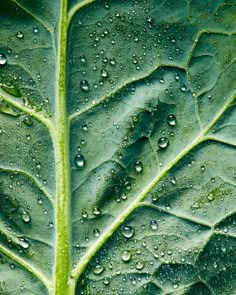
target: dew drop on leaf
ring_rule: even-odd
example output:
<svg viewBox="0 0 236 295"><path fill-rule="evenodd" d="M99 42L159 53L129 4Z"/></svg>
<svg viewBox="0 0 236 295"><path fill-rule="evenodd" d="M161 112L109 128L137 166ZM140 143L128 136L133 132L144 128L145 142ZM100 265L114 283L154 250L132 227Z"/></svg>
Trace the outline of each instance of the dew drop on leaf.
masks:
<svg viewBox="0 0 236 295"><path fill-rule="evenodd" d="M171 126L175 126L177 123L175 115L171 114L170 113L167 117L167 123Z"/></svg>
<svg viewBox="0 0 236 295"><path fill-rule="evenodd" d="M156 231L158 228L158 224L156 220L151 220L150 222L150 226L152 230Z"/></svg>
<svg viewBox="0 0 236 295"><path fill-rule="evenodd" d="M33 29L33 33L38 34L39 32L39 28L36 26L34 26Z"/></svg>
<svg viewBox="0 0 236 295"><path fill-rule="evenodd" d="M80 59L81 63L86 63L86 59L84 55L83 55L79 57L81 58Z"/></svg>
<svg viewBox="0 0 236 295"><path fill-rule="evenodd" d="M134 228L130 226L123 226L122 229L122 235L126 238L131 238L134 234Z"/></svg>
<svg viewBox="0 0 236 295"><path fill-rule="evenodd" d="M130 261L131 257L132 256L131 251L128 250L124 250L122 253L121 257L124 262L126 262Z"/></svg>
<svg viewBox="0 0 236 295"><path fill-rule="evenodd" d="M7 63L7 59L5 55L2 53L0 53L0 65L5 65Z"/></svg>
<svg viewBox="0 0 236 295"><path fill-rule="evenodd" d="M169 143L169 139L166 137L163 137L159 138L158 142L158 146L160 149L164 149L168 147Z"/></svg>
<svg viewBox="0 0 236 295"><path fill-rule="evenodd" d="M27 239L23 237L20 237L18 238L20 246L25 249L28 249L30 245L28 240Z"/></svg>
<svg viewBox="0 0 236 295"><path fill-rule="evenodd" d="M108 72L104 69L102 69L101 74L101 75L103 78L107 78L108 76Z"/></svg>
<svg viewBox="0 0 236 295"><path fill-rule="evenodd" d="M89 82L86 80L82 80L80 83L80 85L81 89L85 92L88 92L90 89Z"/></svg>
<svg viewBox="0 0 236 295"><path fill-rule="evenodd" d="M23 211L21 216L23 221L26 223L29 223L31 220L30 214L28 212L24 211Z"/></svg>
<svg viewBox="0 0 236 295"><path fill-rule="evenodd" d="M186 92L187 89L185 85L183 83L180 87L180 89L182 92Z"/></svg>
<svg viewBox="0 0 236 295"><path fill-rule="evenodd" d="M134 168L137 173L141 173L143 169L143 165L141 161L136 161L134 165Z"/></svg>
<svg viewBox="0 0 236 295"><path fill-rule="evenodd" d="M105 285L109 285L110 282L108 278L104 278L103 283Z"/></svg>
<svg viewBox="0 0 236 295"><path fill-rule="evenodd" d="M74 162L75 160L75 165L79 168L83 168L85 165L85 159L83 155L81 154L77 154L75 157Z"/></svg>
<svg viewBox="0 0 236 295"><path fill-rule="evenodd" d="M18 33L17 31L16 37L19 39L23 39L24 35L20 30Z"/></svg>
<svg viewBox="0 0 236 295"><path fill-rule="evenodd" d="M101 215L101 211L98 207L94 207L92 211L93 215L97 216Z"/></svg>
<svg viewBox="0 0 236 295"><path fill-rule="evenodd" d="M94 274L99 275L104 271L104 267L101 265L97 264L93 270Z"/></svg>
<svg viewBox="0 0 236 295"><path fill-rule="evenodd" d="M144 266L144 263L140 261L138 261L135 266L136 269L138 270L142 270Z"/></svg>
<svg viewBox="0 0 236 295"><path fill-rule="evenodd" d="M33 122L31 118L27 116L23 119L23 123L29 126L32 126Z"/></svg>

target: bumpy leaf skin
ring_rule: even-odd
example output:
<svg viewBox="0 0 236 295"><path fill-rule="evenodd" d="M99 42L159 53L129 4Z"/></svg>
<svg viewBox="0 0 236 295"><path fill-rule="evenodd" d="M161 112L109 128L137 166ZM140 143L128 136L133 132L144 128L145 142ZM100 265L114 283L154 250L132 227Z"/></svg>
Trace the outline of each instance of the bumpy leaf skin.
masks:
<svg viewBox="0 0 236 295"><path fill-rule="evenodd" d="M109 0L68 0L44 1L2 0L0 8L0 145L0 294L55 294L59 295L86 294L205 294L236 294L235 241L236 204L235 200L236 174L236 107L235 103L236 77L235 49L236 41L236 2L232 0L203 1Z"/></svg>

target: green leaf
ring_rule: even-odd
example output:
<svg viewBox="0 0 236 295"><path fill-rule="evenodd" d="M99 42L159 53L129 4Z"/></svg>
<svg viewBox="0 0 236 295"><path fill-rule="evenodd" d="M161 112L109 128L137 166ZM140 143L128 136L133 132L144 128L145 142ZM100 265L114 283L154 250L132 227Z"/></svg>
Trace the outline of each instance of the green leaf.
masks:
<svg viewBox="0 0 236 295"><path fill-rule="evenodd" d="M0 152L0 294L55 294L59 295L100 294L190 294L236 294L236 201L236 106L235 102L236 84L236 0L163 1L103 0L58 0L52 1L2 0L0 6Z"/></svg>

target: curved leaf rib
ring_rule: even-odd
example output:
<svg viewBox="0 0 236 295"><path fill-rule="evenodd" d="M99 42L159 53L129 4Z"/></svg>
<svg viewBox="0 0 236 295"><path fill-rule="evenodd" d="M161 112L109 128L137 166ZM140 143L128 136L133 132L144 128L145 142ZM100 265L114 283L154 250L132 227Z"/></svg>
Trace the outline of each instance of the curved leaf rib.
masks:
<svg viewBox="0 0 236 295"><path fill-rule="evenodd" d="M21 265L28 271L31 273L41 281L49 291L51 289L52 285L49 279L45 276L37 269L20 257L14 253L10 251L6 248L4 246L0 245L0 251L7 256L13 260L17 263Z"/></svg>
<svg viewBox="0 0 236 295"><path fill-rule="evenodd" d="M102 247L105 243L114 233L121 225L139 205L140 203L146 196L165 175L185 156L197 146L208 139L205 136L219 119L225 112L231 104L235 98L233 95L226 103L222 109L214 118L211 122L204 130L200 132L198 136L180 153L167 165L165 169L162 170L136 198L126 209L122 214L118 216L108 229L98 238L96 242L86 253L83 258L76 266L72 271L71 276L77 280L82 274L90 261L95 255Z"/></svg>

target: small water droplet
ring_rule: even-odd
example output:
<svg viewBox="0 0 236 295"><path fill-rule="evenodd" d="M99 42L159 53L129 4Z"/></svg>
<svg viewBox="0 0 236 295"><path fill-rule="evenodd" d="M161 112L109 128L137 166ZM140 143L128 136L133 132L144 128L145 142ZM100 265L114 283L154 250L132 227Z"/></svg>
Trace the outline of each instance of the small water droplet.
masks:
<svg viewBox="0 0 236 295"><path fill-rule="evenodd" d="M88 215L87 211L82 211L82 216L83 218L87 218L88 216Z"/></svg>
<svg viewBox="0 0 236 295"><path fill-rule="evenodd" d="M80 83L80 85L81 89L85 92L88 92L90 89L89 82L86 80L82 80Z"/></svg>
<svg viewBox="0 0 236 295"><path fill-rule="evenodd" d="M130 261L132 255L131 252L132 251L126 250L124 252L123 250L121 257L124 262L126 262Z"/></svg>
<svg viewBox="0 0 236 295"><path fill-rule="evenodd" d="M141 161L136 161L134 165L134 168L137 173L141 173L143 170L143 165Z"/></svg>
<svg viewBox="0 0 236 295"><path fill-rule="evenodd" d="M160 149L164 149L168 147L169 143L169 139L166 137L163 137L159 138L158 142L158 146Z"/></svg>
<svg viewBox="0 0 236 295"><path fill-rule="evenodd" d="M33 29L33 33L38 34L39 32L39 28L36 26L34 26Z"/></svg>
<svg viewBox="0 0 236 295"><path fill-rule="evenodd" d="M176 179L173 175L171 178L170 176L170 181L174 186L176 183Z"/></svg>
<svg viewBox="0 0 236 295"><path fill-rule="evenodd" d="M86 63L86 58L83 54L81 57L80 55L80 60L82 63Z"/></svg>
<svg viewBox="0 0 236 295"><path fill-rule="evenodd" d="M187 88L186 85L182 84L180 87L180 89L182 92L186 92Z"/></svg>
<svg viewBox="0 0 236 295"><path fill-rule="evenodd" d="M108 76L108 72L104 69L101 70L101 75L103 78L107 78Z"/></svg>
<svg viewBox="0 0 236 295"><path fill-rule="evenodd" d="M99 229L95 229L94 228L93 233L95 237L99 237L100 236L100 232Z"/></svg>
<svg viewBox="0 0 236 295"><path fill-rule="evenodd" d="M24 35L20 30L18 33L17 31L16 37L19 39L23 39Z"/></svg>
<svg viewBox="0 0 236 295"><path fill-rule="evenodd" d="M138 261L135 266L136 269L138 270L142 270L144 266L144 263L140 261Z"/></svg>
<svg viewBox="0 0 236 295"><path fill-rule="evenodd" d="M213 201L215 198L213 194L211 192L207 197L207 198L209 201Z"/></svg>
<svg viewBox="0 0 236 295"><path fill-rule="evenodd" d="M7 59L5 55L2 53L0 53L0 65L5 65L7 63Z"/></svg>
<svg viewBox="0 0 236 295"><path fill-rule="evenodd" d="M103 266L98 264L98 266L97 264L93 270L94 274L99 275L105 270Z"/></svg>
<svg viewBox="0 0 236 295"><path fill-rule="evenodd" d="M167 117L167 122L170 126L174 126L178 123L177 122L176 118L174 114L169 114Z"/></svg>
<svg viewBox="0 0 236 295"><path fill-rule="evenodd" d="M23 119L23 123L29 126L32 126L33 122L31 118L28 116L27 116Z"/></svg>
<svg viewBox="0 0 236 295"><path fill-rule="evenodd" d="M102 212L101 211L98 207L94 207L92 211L93 215L97 216L101 215Z"/></svg>
<svg viewBox="0 0 236 295"><path fill-rule="evenodd" d="M151 220L150 222L150 226L152 230L156 231L158 228L158 224L156 220Z"/></svg>
<svg viewBox="0 0 236 295"><path fill-rule="evenodd" d="M18 238L20 246L25 249L28 249L30 245L28 240L27 239L23 237L20 237Z"/></svg>
<svg viewBox="0 0 236 295"><path fill-rule="evenodd" d="M151 16L147 16L146 19L147 22L150 23L153 21L152 17Z"/></svg>
<svg viewBox="0 0 236 295"><path fill-rule="evenodd" d="M122 235L126 238L131 238L134 234L134 228L130 226L123 226L122 229Z"/></svg>
<svg viewBox="0 0 236 295"><path fill-rule="evenodd" d="M180 77L178 73L176 73L175 76L175 80L178 81L179 81Z"/></svg>
<svg viewBox="0 0 236 295"><path fill-rule="evenodd" d="M108 278L104 278L103 283L105 285L109 285L110 282Z"/></svg>
<svg viewBox="0 0 236 295"><path fill-rule="evenodd" d="M26 223L29 223L31 220L30 214L28 212L24 211L23 211L21 216L23 221Z"/></svg>
<svg viewBox="0 0 236 295"><path fill-rule="evenodd" d="M75 165L79 168L83 168L85 165L85 159L83 155L81 154L77 154L75 157L74 162L75 160Z"/></svg>

